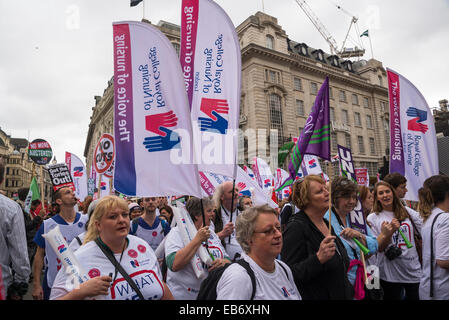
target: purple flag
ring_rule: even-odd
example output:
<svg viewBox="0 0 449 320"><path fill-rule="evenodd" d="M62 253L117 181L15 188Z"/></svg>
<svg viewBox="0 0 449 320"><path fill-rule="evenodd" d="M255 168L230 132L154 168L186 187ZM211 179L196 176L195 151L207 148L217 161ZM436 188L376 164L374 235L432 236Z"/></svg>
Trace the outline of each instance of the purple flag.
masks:
<svg viewBox="0 0 449 320"><path fill-rule="evenodd" d="M295 179L303 158L304 154L315 155L330 161L330 119L329 96L329 80L327 76L318 93L316 99L306 123L305 127L300 136L299 139L292 152L289 168L290 178Z"/></svg>

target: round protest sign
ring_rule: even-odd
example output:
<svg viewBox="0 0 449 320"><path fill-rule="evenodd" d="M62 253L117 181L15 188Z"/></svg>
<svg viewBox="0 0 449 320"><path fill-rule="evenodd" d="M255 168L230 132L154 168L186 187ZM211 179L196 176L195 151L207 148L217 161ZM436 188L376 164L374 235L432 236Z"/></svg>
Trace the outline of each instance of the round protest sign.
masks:
<svg viewBox="0 0 449 320"><path fill-rule="evenodd" d="M29 156L36 164L41 165L45 165L49 163L52 158L53 155L52 150L48 142L42 139L34 139L29 145L28 150L28 154Z"/></svg>
<svg viewBox="0 0 449 320"><path fill-rule="evenodd" d="M115 161L114 159L112 163L109 168L109 169L104 172L104 176L108 177L109 178L113 178L114 167L114 163Z"/></svg>
<svg viewBox="0 0 449 320"><path fill-rule="evenodd" d="M109 134L103 134L100 138L94 153L94 157L93 161L96 172L101 174L107 171L111 166L113 162L114 158L114 137Z"/></svg>

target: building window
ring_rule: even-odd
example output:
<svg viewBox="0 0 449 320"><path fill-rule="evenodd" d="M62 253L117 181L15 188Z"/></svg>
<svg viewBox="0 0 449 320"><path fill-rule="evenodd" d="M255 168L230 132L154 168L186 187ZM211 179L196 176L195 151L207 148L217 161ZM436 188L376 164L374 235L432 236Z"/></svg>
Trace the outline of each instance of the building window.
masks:
<svg viewBox="0 0 449 320"><path fill-rule="evenodd" d="M387 112L387 103L384 101L382 101L380 102L381 106L381 110L383 113Z"/></svg>
<svg viewBox="0 0 449 320"><path fill-rule="evenodd" d="M302 82L300 78L294 78L294 89L298 91L303 91L302 84Z"/></svg>
<svg viewBox="0 0 449 320"><path fill-rule="evenodd" d="M358 96L356 94L352 94L352 104L357 105L359 105Z"/></svg>
<svg viewBox="0 0 449 320"><path fill-rule="evenodd" d="M304 102L305 101L299 100L297 98L296 103L296 112L297 116L303 116L305 115Z"/></svg>
<svg viewBox="0 0 449 320"><path fill-rule="evenodd" d="M360 162L360 167L365 168L367 168L370 176L375 176L378 170L378 164L375 162Z"/></svg>
<svg viewBox="0 0 449 320"><path fill-rule="evenodd" d="M313 82L310 83L310 88L311 94L316 95L318 91L318 87L317 83Z"/></svg>
<svg viewBox="0 0 449 320"><path fill-rule="evenodd" d="M372 117L369 115L367 115L366 118L367 128L368 128L372 129L373 127L372 121Z"/></svg>
<svg viewBox="0 0 449 320"><path fill-rule="evenodd" d="M267 35L266 38L266 47L269 49L274 49L274 39L271 35Z"/></svg>
<svg viewBox="0 0 449 320"><path fill-rule="evenodd" d="M333 91L331 87L329 87L329 95L330 99L334 99L333 95Z"/></svg>
<svg viewBox="0 0 449 320"><path fill-rule="evenodd" d="M266 69L265 71L265 75L266 81L273 83L280 84L280 73L277 71L270 70Z"/></svg>
<svg viewBox="0 0 449 320"><path fill-rule="evenodd" d="M345 140L346 148L348 148L352 150L351 138L350 134L346 133L345 134Z"/></svg>
<svg viewBox="0 0 449 320"><path fill-rule="evenodd" d="M282 118L281 99L279 95L275 94L270 94L269 99L269 104L271 120L271 129L277 129L278 133L278 139L279 143L282 143L283 139L283 123Z"/></svg>
<svg viewBox="0 0 449 320"><path fill-rule="evenodd" d="M364 136L358 136L357 139L358 139L359 151L362 154L366 153L365 152L363 137Z"/></svg>
<svg viewBox="0 0 449 320"><path fill-rule="evenodd" d="M335 121L335 109L332 107L330 107L330 121Z"/></svg>
<svg viewBox="0 0 449 320"><path fill-rule="evenodd" d="M354 125L357 126L361 127L362 126L361 123L361 117L360 113L356 112L354 114Z"/></svg>
<svg viewBox="0 0 449 320"><path fill-rule="evenodd" d="M346 95L345 91L341 90L340 89L339 95L339 99L341 102L345 102L347 101L346 99Z"/></svg>
<svg viewBox="0 0 449 320"><path fill-rule="evenodd" d="M337 145L338 143L337 138L337 134L336 132L332 132L331 135L331 146L333 151L336 151L337 149Z"/></svg>
<svg viewBox="0 0 449 320"><path fill-rule="evenodd" d="M381 86L383 86L383 81L382 76L379 75L378 78L380 87Z"/></svg>
<svg viewBox="0 0 449 320"><path fill-rule="evenodd" d="M369 140L370 147L370 151L372 155L375 155L376 151L375 153L375 139L372 137L370 137Z"/></svg>
<svg viewBox="0 0 449 320"><path fill-rule="evenodd" d="M369 98L367 97L363 97L363 106L367 108L369 108Z"/></svg>
<svg viewBox="0 0 449 320"><path fill-rule="evenodd" d="M348 125L349 125L349 120L348 111L343 109L342 112L342 123Z"/></svg>
<svg viewBox="0 0 449 320"><path fill-rule="evenodd" d="M172 44L179 58L180 52L180 45L178 43L174 42L172 42Z"/></svg>

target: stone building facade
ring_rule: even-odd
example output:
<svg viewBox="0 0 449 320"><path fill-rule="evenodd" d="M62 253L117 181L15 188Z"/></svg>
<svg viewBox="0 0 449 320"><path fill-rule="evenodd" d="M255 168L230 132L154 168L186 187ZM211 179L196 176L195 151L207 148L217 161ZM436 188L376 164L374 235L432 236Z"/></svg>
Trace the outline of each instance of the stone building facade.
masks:
<svg viewBox="0 0 449 320"><path fill-rule="evenodd" d="M242 56L242 83L240 113L240 127L244 134L241 138L240 159L247 163L256 155L266 159L269 164L273 165L278 154L270 151L270 141L277 144L275 150L294 137L298 137L305 124L318 91L326 76L329 76L330 84L331 127L332 155L336 154L338 144L351 148L356 167L367 167L371 176L375 176L383 160L383 156L389 153L389 117L387 79L386 71L380 62L375 60L351 62L326 53L320 49L311 48L307 44L291 40L275 18L264 13L258 12L245 20L236 28L240 41ZM99 137L104 133L113 133L113 83L110 79L102 97L96 97L96 104L93 110L84 152L88 169L90 171L93 153ZM157 26L164 32L177 50L179 50L180 36L179 26L161 21ZM265 150L262 155L255 152L257 144L260 150ZM252 130L256 135L247 134Z"/></svg>
<svg viewBox="0 0 449 320"><path fill-rule="evenodd" d="M34 163L28 156L28 140L21 138L12 138L0 129L0 156L3 160L5 165L5 175L3 183L0 185L0 189L5 192L7 197L13 198L17 197L17 193L20 188L28 188L30 184L33 174L33 170L39 184L41 183L41 175L40 171ZM48 199L52 194L52 185L47 170L43 170L44 178L45 179L44 190L45 198Z"/></svg>

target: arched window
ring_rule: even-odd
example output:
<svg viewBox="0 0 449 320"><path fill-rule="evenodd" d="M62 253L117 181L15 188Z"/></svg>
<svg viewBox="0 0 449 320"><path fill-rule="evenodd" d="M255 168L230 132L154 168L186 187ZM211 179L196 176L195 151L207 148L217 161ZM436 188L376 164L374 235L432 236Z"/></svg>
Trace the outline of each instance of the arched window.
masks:
<svg viewBox="0 0 449 320"><path fill-rule="evenodd" d="M270 128L278 130L278 143L282 144L283 142L283 123L282 116L281 97L278 95L273 93L269 95L269 101L270 117L271 121Z"/></svg>
<svg viewBox="0 0 449 320"><path fill-rule="evenodd" d="M272 49L274 49L274 39L271 35L267 35L266 38L266 44L267 48Z"/></svg>

